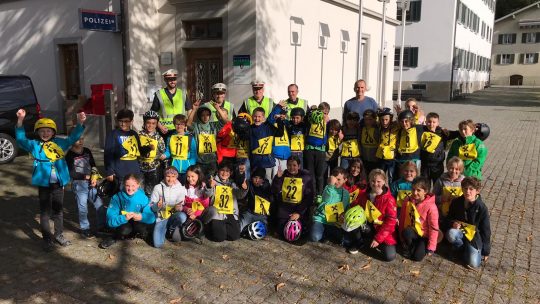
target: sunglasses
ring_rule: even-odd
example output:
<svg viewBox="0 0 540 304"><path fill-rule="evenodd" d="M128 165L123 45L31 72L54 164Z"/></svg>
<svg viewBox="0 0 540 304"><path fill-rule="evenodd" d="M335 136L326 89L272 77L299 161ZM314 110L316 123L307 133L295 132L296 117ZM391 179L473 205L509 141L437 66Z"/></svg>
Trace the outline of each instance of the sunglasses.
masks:
<svg viewBox="0 0 540 304"><path fill-rule="evenodd" d="M178 79L175 77L168 77L164 79L167 81L175 81Z"/></svg>

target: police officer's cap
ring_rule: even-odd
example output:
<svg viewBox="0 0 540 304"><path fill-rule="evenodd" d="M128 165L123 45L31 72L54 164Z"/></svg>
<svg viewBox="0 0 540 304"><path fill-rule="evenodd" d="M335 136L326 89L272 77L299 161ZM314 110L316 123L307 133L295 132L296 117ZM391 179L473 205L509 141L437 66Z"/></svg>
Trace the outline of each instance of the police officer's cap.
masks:
<svg viewBox="0 0 540 304"><path fill-rule="evenodd" d="M227 91L227 86L223 83L217 83L212 86L212 91L225 92Z"/></svg>
<svg viewBox="0 0 540 304"><path fill-rule="evenodd" d="M251 82L252 87L255 88L263 88L265 84L265 82L260 80L255 80Z"/></svg>
<svg viewBox="0 0 540 304"><path fill-rule="evenodd" d="M178 71L174 69L170 69L166 71L161 75L165 78L168 77L177 77L178 73Z"/></svg>

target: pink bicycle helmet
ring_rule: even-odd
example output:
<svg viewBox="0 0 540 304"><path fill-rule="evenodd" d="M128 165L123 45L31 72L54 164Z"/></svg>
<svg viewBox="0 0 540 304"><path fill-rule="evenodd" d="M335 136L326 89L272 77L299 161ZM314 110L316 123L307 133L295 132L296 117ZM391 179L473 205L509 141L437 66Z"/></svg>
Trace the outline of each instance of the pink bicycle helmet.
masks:
<svg viewBox="0 0 540 304"><path fill-rule="evenodd" d="M292 221L292 220L287 222L285 226L283 231L285 239L290 242L292 242L297 241L300 237L302 229L302 224L298 221Z"/></svg>

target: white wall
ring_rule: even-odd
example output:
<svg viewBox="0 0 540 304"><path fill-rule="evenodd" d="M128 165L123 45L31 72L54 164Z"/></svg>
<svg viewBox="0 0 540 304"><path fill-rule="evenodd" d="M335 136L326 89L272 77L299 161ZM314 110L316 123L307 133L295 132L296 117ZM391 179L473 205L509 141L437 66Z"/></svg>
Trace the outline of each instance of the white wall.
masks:
<svg viewBox="0 0 540 304"><path fill-rule="evenodd" d="M342 102L354 96L353 85L356 80L356 56L358 17L357 12L323 1L301 0L290 1L284 0L258 0L256 9L257 23L257 59L256 77L267 81L266 95L273 97L277 101L287 98L287 85L294 81L294 47L290 43L291 16L303 18L301 46L297 47L297 83L299 87L299 96L308 99L310 104L317 104L321 101L326 101L334 108L340 108ZM368 85L371 89L366 95L377 97L377 71L380 42L381 22L364 16L363 32L369 39L369 50ZM389 24L386 29L388 59L385 93L388 101L391 98L395 28ZM319 49L319 22L328 24L330 34L326 50ZM341 30L347 30L349 34L348 51L344 57L344 75L342 80L343 55L341 51ZM388 16L395 18L395 4L388 6ZM367 5L382 12L382 3ZM322 71L322 100L320 99L321 81L321 69Z"/></svg>
<svg viewBox="0 0 540 304"><path fill-rule="evenodd" d="M0 4L0 19L2 23L0 27L0 74L25 74L32 78L38 99L45 115L49 116L58 122L59 126L63 125L63 98L59 91L59 86L57 78L58 68L54 39L72 38L79 41L82 48L82 60L78 63L83 66L81 83L83 94L90 98L90 84L113 83L118 94L122 98L123 83L122 68L121 37L119 33L100 32L83 30L79 29L79 8L119 12L119 0L72 0L68 1L56 0L43 1L39 0L28 0L26 1L13 1Z"/></svg>

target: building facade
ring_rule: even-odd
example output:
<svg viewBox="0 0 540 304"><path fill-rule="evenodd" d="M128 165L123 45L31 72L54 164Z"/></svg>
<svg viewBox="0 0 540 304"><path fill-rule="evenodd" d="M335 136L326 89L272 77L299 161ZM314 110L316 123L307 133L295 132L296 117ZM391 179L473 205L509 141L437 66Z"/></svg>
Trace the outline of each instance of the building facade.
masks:
<svg viewBox="0 0 540 304"><path fill-rule="evenodd" d="M489 82L489 63L491 56L491 48L495 7L495 0L461 0L443 1L411 0L406 16L402 87L402 90L413 90L421 93L422 99L438 101L446 101L464 94L470 93L483 88ZM399 70L402 26L398 26L396 33L396 45L394 67L394 89L397 93L399 78ZM402 11L398 8L397 19L401 21Z"/></svg>
<svg viewBox="0 0 540 304"><path fill-rule="evenodd" d="M491 85L532 86L540 86L540 65L539 61L540 45L540 1L498 19L495 22L495 40L492 51L491 80Z"/></svg>

